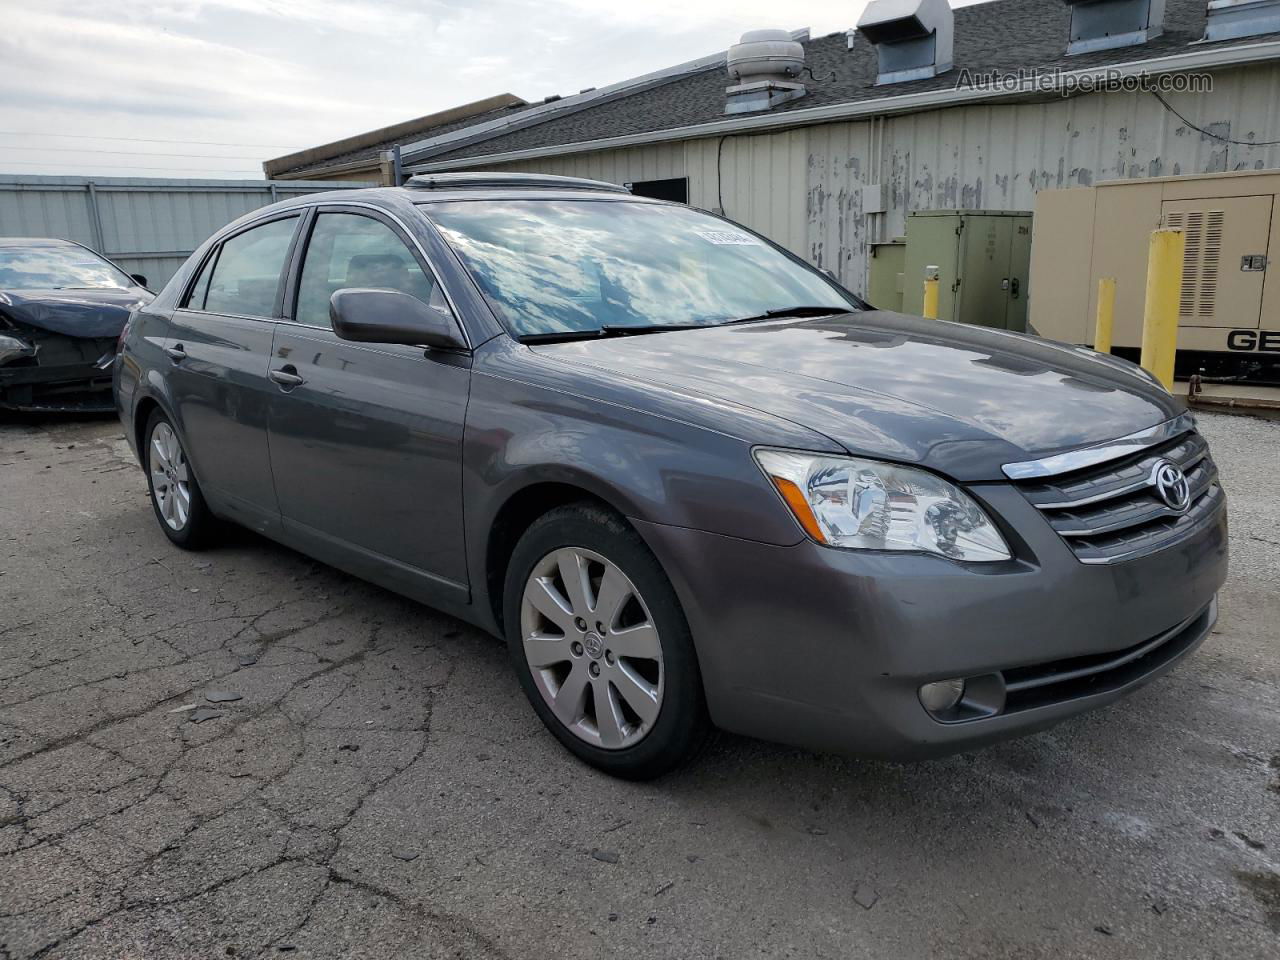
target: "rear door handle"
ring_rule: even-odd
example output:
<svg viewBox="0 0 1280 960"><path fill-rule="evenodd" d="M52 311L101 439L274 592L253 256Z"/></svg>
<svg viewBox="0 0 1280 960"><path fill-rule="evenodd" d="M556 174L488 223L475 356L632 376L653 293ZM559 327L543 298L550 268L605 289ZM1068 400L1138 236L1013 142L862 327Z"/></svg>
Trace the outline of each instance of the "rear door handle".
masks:
<svg viewBox="0 0 1280 960"><path fill-rule="evenodd" d="M268 375L271 380L283 387L295 387L305 383L305 379L299 375L293 365L287 365L281 368L270 370Z"/></svg>
<svg viewBox="0 0 1280 960"><path fill-rule="evenodd" d="M171 360L177 363L185 359L187 355L182 344L178 343L164 348L165 352Z"/></svg>

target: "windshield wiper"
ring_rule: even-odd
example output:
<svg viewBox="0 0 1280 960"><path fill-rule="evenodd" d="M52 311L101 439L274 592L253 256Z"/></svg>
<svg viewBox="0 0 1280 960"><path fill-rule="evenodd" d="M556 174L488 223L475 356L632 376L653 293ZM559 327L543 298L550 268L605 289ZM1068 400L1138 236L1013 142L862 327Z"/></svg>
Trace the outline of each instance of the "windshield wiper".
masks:
<svg viewBox="0 0 1280 960"><path fill-rule="evenodd" d="M748 323L780 318L795 317L823 316L848 312L848 309L839 307L814 305L798 305L790 307L770 309L759 314L746 317L726 320L714 325L718 326Z"/></svg>
<svg viewBox="0 0 1280 960"><path fill-rule="evenodd" d="M715 324L691 323L689 324L658 324L622 325L606 324L599 328L573 331L561 331L523 335L517 339L523 344L541 344L616 337L685 330L706 328Z"/></svg>
<svg viewBox="0 0 1280 960"><path fill-rule="evenodd" d="M739 324L790 317L823 316L847 312L848 308L816 305L798 305L790 307L772 309L756 315L706 323L642 324L635 325L617 324L605 324L599 328L571 331L559 331L524 335L518 338L523 344L541 344L565 342L697 329L705 329L728 325Z"/></svg>

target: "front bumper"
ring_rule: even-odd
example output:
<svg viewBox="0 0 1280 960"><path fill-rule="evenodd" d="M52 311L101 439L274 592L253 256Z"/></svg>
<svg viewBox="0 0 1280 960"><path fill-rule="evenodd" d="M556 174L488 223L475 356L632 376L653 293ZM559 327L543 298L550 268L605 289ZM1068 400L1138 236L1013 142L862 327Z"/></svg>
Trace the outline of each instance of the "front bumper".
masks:
<svg viewBox="0 0 1280 960"><path fill-rule="evenodd" d="M114 409L111 387L116 342L114 338L79 338L48 334L33 339L37 348L34 356L18 357L0 365L0 408L24 411L108 412Z"/></svg>
<svg viewBox="0 0 1280 960"><path fill-rule="evenodd" d="M727 731L823 750L899 760L940 755L1031 732L1119 698L1166 671L1203 641L1217 619L1215 598L1227 571L1226 511L1221 508L1184 539L1164 550L1126 562L1096 567L1082 563L1013 487L993 484L980 495L1018 534L1020 559L994 564L961 564L930 556L832 550L807 541L791 546L775 546L642 521L635 523L671 576L691 625L713 720ZM939 722L926 712L918 697L919 686L937 679L993 677L1005 687L998 712L958 722Z"/></svg>

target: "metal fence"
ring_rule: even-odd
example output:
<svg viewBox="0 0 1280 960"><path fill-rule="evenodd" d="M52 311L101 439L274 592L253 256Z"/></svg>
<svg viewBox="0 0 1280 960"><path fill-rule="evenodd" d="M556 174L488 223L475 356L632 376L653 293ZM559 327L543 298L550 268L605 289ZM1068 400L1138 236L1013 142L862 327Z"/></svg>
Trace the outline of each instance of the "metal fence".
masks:
<svg viewBox="0 0 1280 960"><path fill-rule="evenodd" d="M145 275L151 288L158 291L192 252L214 231L245 213L278 200L329 190L358 188L368 184L346 182L129 178L98 178L28 175L0 175L0 236L56 237L78 241L110 258L127 271Z"/></svg>

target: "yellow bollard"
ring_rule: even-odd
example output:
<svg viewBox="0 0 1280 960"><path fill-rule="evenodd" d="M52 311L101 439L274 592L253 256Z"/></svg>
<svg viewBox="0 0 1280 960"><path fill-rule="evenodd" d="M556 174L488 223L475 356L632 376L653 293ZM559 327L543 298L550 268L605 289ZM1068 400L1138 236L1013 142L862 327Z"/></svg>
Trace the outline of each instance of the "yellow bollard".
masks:
<svg viewBox="0 0 1280 960"><path fill-rule="evenodd" d="M930 265L925 267L925 273L922 314L925 318L938 319L939 305L939 270L937 266Z"/></svg>
<svg viewBox="0 0 1280 960"><path fill-rule="evenodd" d="M1104 277L1099 280L1098 291L1098 301L1094 342L1093 348L1099 353L1111 353L1116 287L1116 278Z"/></svg>
<svg viewBox="0 0 1280 960"><path fill-rule="evenodd" d="M1185 245L1185 232L1175 229L1160 229L1151 233L1141 354L1141 366L1150 372L1168 389L1172 390L1178 331Z"/></svg>

